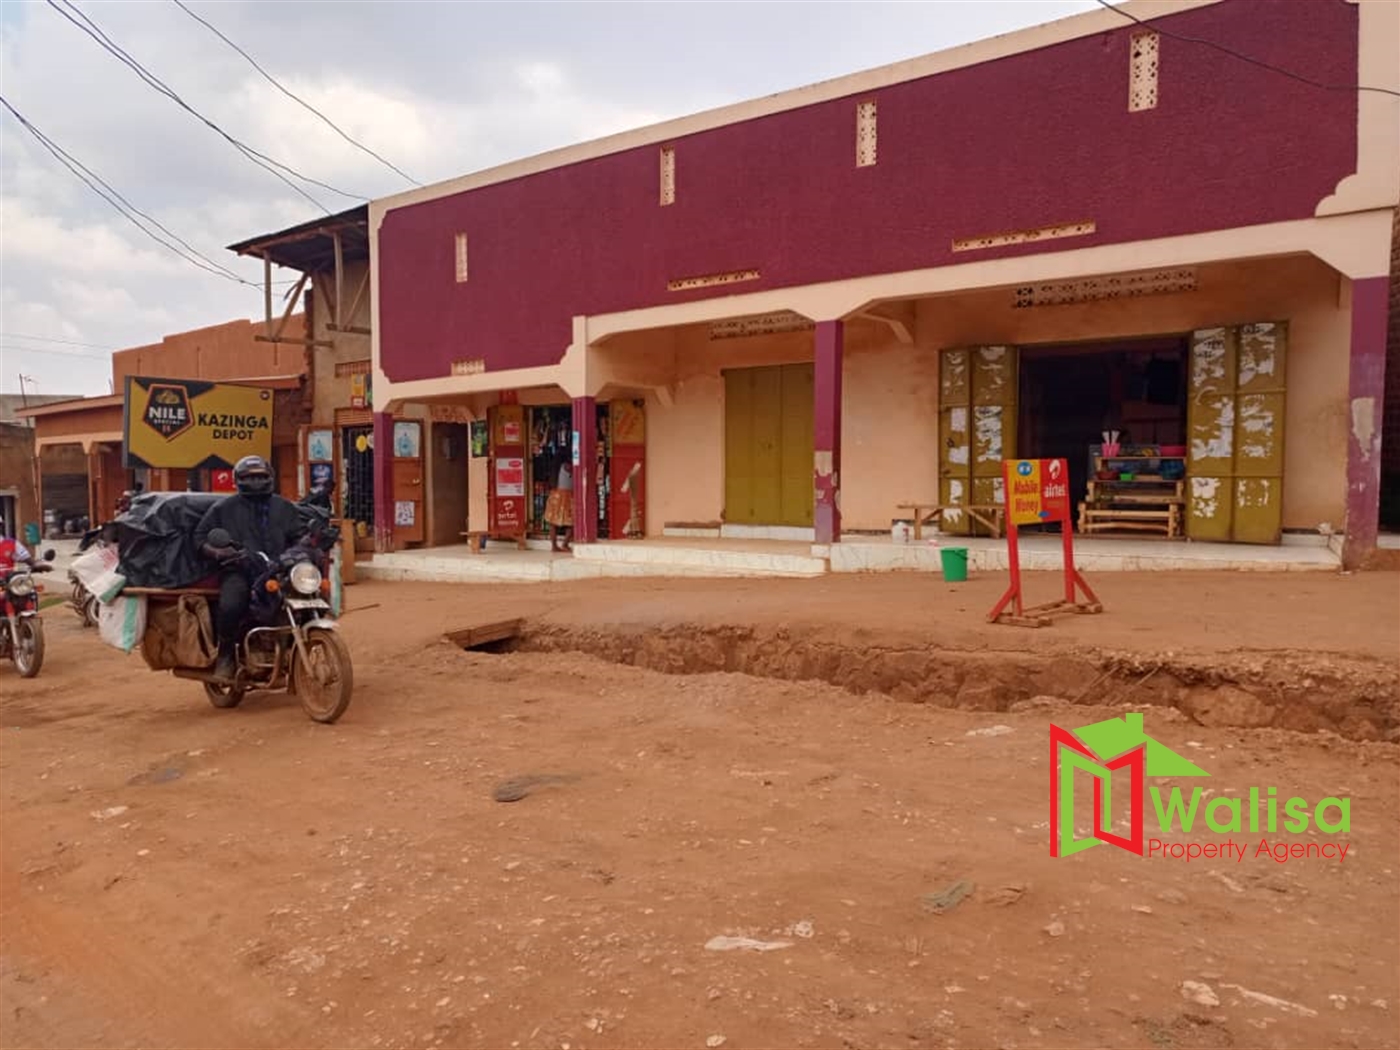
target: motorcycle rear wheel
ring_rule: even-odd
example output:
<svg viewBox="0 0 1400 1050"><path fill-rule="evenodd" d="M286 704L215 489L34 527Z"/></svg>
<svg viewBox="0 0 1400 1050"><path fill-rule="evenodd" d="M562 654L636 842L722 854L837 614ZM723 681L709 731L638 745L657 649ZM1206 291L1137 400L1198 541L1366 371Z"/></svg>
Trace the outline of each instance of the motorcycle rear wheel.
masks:
<svg viewBox="0 0 1400 1050"><path fill-rule="evenodd" d="M343 640L336 632L326 629L312 629L306 633L305 642L307 661L311 666L312 674L308 675L299 656L293 653L292 688L309 718L320 723L331 724L338 720L349 706L353 689L353 670L348 648Z"/></svg>
<svg viewBox="0 0 1400 1050"><path fill-rule="evenodd" d="M207 699L215 707L221 709L230 709L238 706L246 695L246 690L241 687L210 682L205 682L204 687Z"/></svg>
<svg viewBox="0 0 1400 1050"><path fill-rule="evenodd" d="M12 657L17 670L22 678L32 678L38 675L43 664L45 645L42 624L37 618L24 618L17 623L18 639Z"/></svg>

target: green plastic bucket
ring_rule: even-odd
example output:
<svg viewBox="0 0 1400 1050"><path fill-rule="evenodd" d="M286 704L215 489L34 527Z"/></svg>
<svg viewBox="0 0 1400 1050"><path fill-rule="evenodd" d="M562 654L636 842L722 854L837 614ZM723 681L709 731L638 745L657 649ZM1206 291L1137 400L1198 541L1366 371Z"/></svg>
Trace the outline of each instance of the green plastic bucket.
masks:
<svg viewBox="0 0 1400 1050"><path fill-rule="evenodd" d="M967 581L968 563L968 548L940 548L943 579L948 582L963 582Z"/></svg>

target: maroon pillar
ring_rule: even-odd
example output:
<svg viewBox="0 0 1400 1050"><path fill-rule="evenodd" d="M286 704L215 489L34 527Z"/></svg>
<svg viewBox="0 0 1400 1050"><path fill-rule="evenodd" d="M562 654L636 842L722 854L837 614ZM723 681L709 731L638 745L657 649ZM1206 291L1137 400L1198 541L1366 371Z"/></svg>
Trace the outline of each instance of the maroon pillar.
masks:
<svg viewBox="0 0 1400 1050"><path fill-rule="evenodd" d="M374 412L373 417L373 451L374 526L375 550L382 554L394 551L393 528L394 519L393 464L393 416L386 412Z"/></svg>
<svg viewBox="0 0 1400 1050"><path fill-rule="evenodd" d="M818 321L815 333L814 396L814 475L815 495L814 518L816 544L839 543L841 529L840 492L843 321Z"/></svg>
<svg viewBox="0 0 1400 1050"><path fill-rule="evenodd" d="M1381 465L1381 431L1384 396L1385 364L1389 290L1387 277L1373 277L1351 281L1351 329L1349 383L1346 531L1343 552L1344 568L1359 568L1375 550L1378 530Z"/></svg>
<svg viewBox="0 0 1400 1050"><path fill-rule="evenodd" d="M577 543L591 543L597 541L598 497L597 472L597 421L596 402L593 397L583 397L572 400L574 507L574 526L572 538Z"/></svg>

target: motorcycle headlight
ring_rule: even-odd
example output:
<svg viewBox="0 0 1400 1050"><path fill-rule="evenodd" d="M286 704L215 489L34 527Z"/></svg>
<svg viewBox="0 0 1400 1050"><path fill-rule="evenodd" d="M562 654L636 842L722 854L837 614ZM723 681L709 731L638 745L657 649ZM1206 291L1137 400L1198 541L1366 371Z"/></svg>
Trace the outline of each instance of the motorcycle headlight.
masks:
<svg viewBox="0 0 1400 1050"><path fill-rule="evenodd" d="M10 577L7 586L10 593L17 597L26 597L34 593L35 588L32 576L28 573L19 573ZM317 575L319 584L319 572Z"/></svg>
<svg viewBox="0 0 1400 1050"><path fill-rule="evenodd" d="M292 587L297 592L304 595L316 595L321 587L322 574L316 566L308 562L301 562L292 567L289 576Z"/></svg>

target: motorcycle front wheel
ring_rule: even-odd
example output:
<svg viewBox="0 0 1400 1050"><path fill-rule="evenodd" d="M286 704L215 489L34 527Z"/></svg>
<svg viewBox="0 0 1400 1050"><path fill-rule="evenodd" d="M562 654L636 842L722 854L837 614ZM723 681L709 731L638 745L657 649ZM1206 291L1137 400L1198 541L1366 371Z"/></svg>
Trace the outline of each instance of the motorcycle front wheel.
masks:
<svg viewBox="0 0 1400 1050"><path fill-rule="evenodd" d="M292 687L308 717L315 721L327 724L336 722L348 707L353 689L353 672L348 647L335 631L321 628L307 631L304 642L310 675L297 654L293 653Z"/></svg>
<svg viewBox="0 0 1400 1050"><path fill-rule="evenodd" d="M17 628L18 638L12 657L17 670L22 678L33 678L41 671L44 655L44 639L41 621L36 618L26 618L18 621Z"/></svg>
<svg viewBox="0 0 1400 1050"><path fill-rule="evenodd" d="M238 706L246 696L245 688L211 682L204 682L204 688L209 702L215 707L221 709L230 709Z"/></svg>
<svg viewBox="0 0 1400 1050"><path fill-rule="evenodd" d="M99 626L100 608L100 602L96 595L88 595L83 604L82 613L85 627L95 627Z"/></svg>

